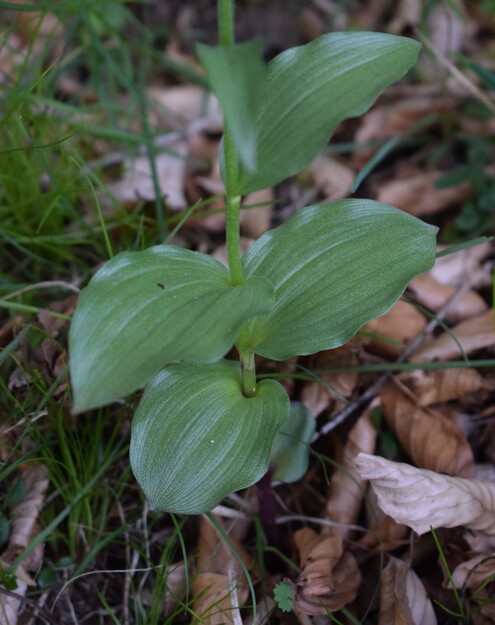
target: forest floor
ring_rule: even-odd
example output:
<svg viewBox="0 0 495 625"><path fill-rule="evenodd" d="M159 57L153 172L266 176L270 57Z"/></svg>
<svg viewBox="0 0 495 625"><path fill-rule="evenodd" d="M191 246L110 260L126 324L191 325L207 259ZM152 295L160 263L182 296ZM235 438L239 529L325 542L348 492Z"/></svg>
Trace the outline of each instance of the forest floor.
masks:
<svg viewBox="0 0 495 625"><path fill-rule="evenodd" d="M293 484L268 483L276 509L269 528L264 510L267 483L230 496L213 512L230 541L204 516L177 516L150 510L133 476L128 459L131 420L139 395L84 414L72 415L67 350L68 332L79 294L99 266L122 250L140 250L166 241L226 260L223 188L218 161L223 119L195 54L195 42L217 42L215 5L210 1L90 2L47 0L42 9L24 0L0 3L0 625L158 625L189 622L251 624L422 624L495 624L495 347L493 295L495 200L495 3L448 0L240 1L237 13L238 39L261 36L267 61L288 47L304 44L327 32L366 30L410 36L424 44L419 62L404 79L387 89L368 112L339 126L325 150L296 177L244 198L240 240L244 247L306 205L353 196L388 203L439 227L439 251L459 245L457 253L440 256L432 270L413 279L401 300L386 315L368 323L344 347L279 363L259 358L258 373L280 379L292 400L308 409L316 425L307 472Z"/></svg>

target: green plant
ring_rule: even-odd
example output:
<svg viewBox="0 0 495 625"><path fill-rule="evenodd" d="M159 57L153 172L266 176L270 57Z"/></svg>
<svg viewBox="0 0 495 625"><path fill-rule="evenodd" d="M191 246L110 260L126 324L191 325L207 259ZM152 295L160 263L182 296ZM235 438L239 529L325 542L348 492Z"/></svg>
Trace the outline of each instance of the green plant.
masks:
<svg viewBox="0 0 495 625"><path fill-rule="evenodd" d="M255 354L278 361L343 345L365 322L386 312L396 302L412 277L429 269L434 262L436 229L394 208L373 201L352 199L306 207L280 226L261 236L241 258L239 243L239 213L242 194L273 185L302 169L324 147L339 121L365 112L384 88L401 77L415 61L420 45L411 39L373 33L333 33L304 46L285 51L264 68L259 41L233 45L233 0L218 0L220 41L219 47L197 46L211 85L224 109L225 127L221 159L226 193L226 233L229 269L204 254L162 244L142 252L121 252L98 271L83 291L71 325L69 348L75 412L91 409L147 386L133 420L130 456L135 475L154 509L196 514L212 509L225 495L257 482L268 470L273 441L289 420L290 401L283 387L275 380L256 381ZM234 345L238 352L239 362L223 359Z"/></svg>

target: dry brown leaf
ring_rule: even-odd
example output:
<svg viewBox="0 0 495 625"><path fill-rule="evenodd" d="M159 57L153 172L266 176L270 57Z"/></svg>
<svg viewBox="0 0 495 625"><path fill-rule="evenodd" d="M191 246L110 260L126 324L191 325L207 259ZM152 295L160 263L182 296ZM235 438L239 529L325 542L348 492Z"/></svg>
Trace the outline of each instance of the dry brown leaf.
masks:
<svg viewBox="0 0 495 625"><path fill-rule="evenodd" d="M227 622L235 623L233 611L237 610L239 605L243 605L247 599L248 593L248 589L244 585L240 585L237 580L233 584L228 575L209 572L207 573L200 573L194 580L192 586L193 596L197 598L193 600L193 610L200 618L197 622L203 625L221 625Z"/></svg>
<svg viewBox="0 0 495 625"><path fill-rule="evenodd" d="M246 196L243 201L243 206L249 206L259 204L263 205L253 208L249 208L241 211L240 218L241 232L247 237L255 239L259 238L262 234L270 228L273 208L274 194L272 189L268 188L254 192Z"/></svg>
<svg viewBox="0 0 495 625"><path fill-rule="evenodd" d="M435 187L435 182L444 175L444 172L425 172L405 178L401 178L380 184L376 199L380 202L393 205L417 217L433 214L468 200L471 194L471 186L467 181L453 187L439 189Z"/></svg>
<svg viewBox="0 0 495 625"><path fill-rule="evenodd" d="M49 482L47 471L44 465L32 462L22 465L20 470L21 474L21 479L24 481L26 488L23 499L10 510L11 522L12 527L9 542L9 553L11 553L25 549L30 543L33 537L38 518L39 513L42 507Z"/></svg>
<svg viewBox="0 0 495 625"><path fill-rule="evenodd" d="M366 533L357 543L369 549L378 549L381 551L386 551L393 550L408 543L407 537L411 530L406 525L397 523L394 519L382 513L382 519L375 527L371 527Z"/></svg>
<svg viewBox="0 0 495 625"><path fill-rule="evenodd" d="M362 329L366 333L376 334L377 338L370 338L366 346L367 350L385 357L397 357L401 355L409 342L419 334L426 326L426 317L413 306L403 301L399 300L388 313L366 324ZM379 337L384 337L393 341L405 345L403 346L388 342Z"/></svg>
<svg viewBox="0 0 495 625"><path fill-rule="evenodd" d="M476 392L487 387L482 377L476 369L444 369L433 371L415 370L399 378L403 382L411 389L418 401L418 406L427 406L438 403L461 399L467 394Z"/></svg>
<svg viewBox="0 0 495 625"><path fill-rule="evenodd" d="M452 328L452 332L458 341L456 342L450 333L445 332L432 341L424 345L414 352L410 360L413 362L427 362L437 360L448 360L461 358L462 354L458 344L460 344L465 354L471 354L479 349L492 348L495 346L495 330L493 312L493 308L482 314L462 322Z"/></svg>
<svg viewBox="0 0 495 625"><path fill-rule="evenodd" d="M325 374L321 372L320 377L322 381L306 383L302 389L301 400L307 407L313 415L317 416L324 410L332 406L333 410L338 410L344 402L339 396L350 398L357 384L358 376L356 372L343 371L341 372ZM343 347L319 353L312 357L310 369L336 369L353 366L358 363L356 350L353 349L352 343L348 343Z"/></svg>
<svg viewBox="0 0 495 625"><path fill-rule="evenodd" d="M338 610L354 600L361 580L359 568L355 559L350 553L343 553L342 538L338 535L327 537L320 536L310 528L303 528L295 533L294 537L298 550L302 569L296 582L297 590L294 601L294 608L306 615L319 615Z"/></svg>
<svg viewBox="0 0 495 625"><path fill-rule="evenodd" d="M413 279L408 288L414 294L414 298L418 303L431 310L437 312L443 308L448 301L454 296L458 289L458 287L440 283L431 273L425 273L420 275ZM479 294L472 290L470 290L458 299L454 300L449 306L445 320L452 323L456 323L480 314L487 310L487 305L485 301Z"/></svg>
<svg viewBox="0 0 495 625"><path fill-rule="evenodd" d="M223 539L214 525L209 521L208 517L203 515L200 521L196 565L197 570L203 572L210 572L224 574L227 569L232 566L235 573L240 579L243 574L242 569L238 560L233 554L230 548ZM239 541L230 532L230 540L248 568L252 565L252 557L248 554ZM218 522L223 525L222 521L217 518Z"/></svg>
<svg viewBox="0 0 495 625"><path fill-rule="evenodd" d="M431 602L428 598L423 584L407 562L406 563L391 556L387 565L381 573L380 582L380 600L379 625L396 625L400 623L406 625L436 625L437 622Z"/></svg>
<svg viewBox="0 0 495 625"><path fill-rule="evenodd" d="M340 452L336 454L335 460L339 467L332 475L328 491L329 495L324 516L332 521L341 524L356 524L358 517L364 492L364 481L360 478L353 461L354 457L360 452L372 453L375 449L377 432L372 423L371 414L374 407L373 402L368 409L357 422L348 435L345 446ZM347 527L334 527L331 531L342 536L343 540L347 538L350 531ZM322 534L329 533L323 530Z"/></svg>
<svg viewBox="0 0 495 625"><path fill-rule="evenodd" d="M184 192L184 183L186 163L187 145L186 141L180 141L169 147L175 154L161 153L156 155L154 160L160 194L172 210L184 210L187 206L187 201ZM155 201L155 191L153 181L153 174L149 158L145 155L124 161L124 171L122 177L118 180L109 184L108 189L119 201L125 204L143 201Z"/></svg>
<svg viewBox="0 0 495 625"><path fill-rule="evenodd" d="M461 428L437 410L421 407L393 383L383 385L381 393L383 415L389 425L395 432L405 450L419 467L453 475L462 475L468 477L474 476L474 460L471 448Z"/></svg>
<svg viewBox="0 0 495 625"><path fill-rule="evenodd" d="M418 96L414 93L400 100L398 95L393 99L392 103L374 107L361 118L359 127L355 136L355 142L362 144L379 139L386 139L406 133L415 122L428 116L448 110L453 106L452 99L432 97L428 95ZM360 169L376 150L360 149L353 154L353 165Z"/></svg>
<svg viewBox="0 0 495 625"><path fill-rule="evenodd" d="M393 462L377 456L361 453L354 459L362 479L369 479L378 499L381 508L398 522L407 525L419 534L427 533L431 528L464 526L470 529L491 535L495 535L495 483L449 476L422 469L418 469L407 464Z"/></svg>
<svg viewBox="0 0 495 625"><path fill-rule="evenodd" d="M495 577L495 553L483 553L475 556L457 566L452 573L452 580L456 588L461 589L467 588L474 589L480 586L488 580L494 581Z"/></svg>
<svg viewBox="0 0 495 625"><path fill-rule="evenodd" d="M157 117L158 124L162 127L180 129L200 118L206 118L211 120L211 126L207 129L220 131L222 127L221 119L222 119L220 106L215 96L198 86L192 85L182 85L184 86L169 87L164 89L159 87L151 87L146 90L150 99L150 103L154 104L154 112Z"/></svg>
<svg viewBox="0 0 495 625"><path fill-rule="evenodd" d="M486 258L493 255L494 251L494 246L490 241L477 246L459 251L454 254L448 254L437 259L434 266L428 274L442 284L459 287L463 286L468 278L472 286L479 286L486 285L486 276L489 284L491 283L491 273L487 270L484 277L480 272L478 281L473 281L473 275L478 273L482 262Z"/></svg>
<svg viewBox="0 0 495 625"><path fill-rule="evenodd" d="M355 176L355 171L350 166L335 158L327 155L321 154L314 159L307 169L314 185L318 191L322 193L327 201L339 199L346 197L349 193Z"/></svg>

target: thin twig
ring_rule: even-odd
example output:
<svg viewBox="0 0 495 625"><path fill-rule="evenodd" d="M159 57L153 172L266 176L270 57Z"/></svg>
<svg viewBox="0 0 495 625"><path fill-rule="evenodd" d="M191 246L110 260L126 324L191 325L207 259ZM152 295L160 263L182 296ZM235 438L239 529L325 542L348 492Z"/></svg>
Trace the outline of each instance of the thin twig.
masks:
<svg viewBox="0 0 495 625"><path fill-rule="evenodd" d="M439 324L446 316L451 307L468 292L472 284L478 277L478 273L474 271L469 280L464 283L446 302L440 310L430 322L426 326L423 331L412 340L401 356L397 359L396 364L398 364L406 361L438 326ZM311 442L315 441L320 437L327 434L343 423L346 420L368 404L378 393L386 381L391 377L391 373L387 372L380 377L373 385L364 392L358 400L345 408L328 422L324 424L320 430L316 432Z"/></svg>

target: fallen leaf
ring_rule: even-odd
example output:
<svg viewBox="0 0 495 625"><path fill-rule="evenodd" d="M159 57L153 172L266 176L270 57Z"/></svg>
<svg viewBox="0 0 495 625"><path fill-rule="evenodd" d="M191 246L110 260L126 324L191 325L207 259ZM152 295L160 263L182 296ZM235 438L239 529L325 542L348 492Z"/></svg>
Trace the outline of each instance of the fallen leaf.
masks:
<svg viewBox="0 0 495 625"><path fill-rule="evenodd" d="M433 277L442 284L459 287L464 285L468 278L472 286L481 286L486 285L486 280L481 280L482 276L480 273L480 282L473 281L473 275L479 272L481 263L488 257L493 256L494 250L493 242L489 242L459 251L454 254L448 254L437 259L434 266L427 274ZM491 273L487 270L486 274L491 282ZM440 251L444 248L440 247Z"/></svg>
<svg viewBox="0 0 495 625"><path fill-rule="evenodd" d="M474 460L471 448L460 426L437 410L420 406L412 398L407 396L396 384L388 383L382 387L381 394L383 415L399 439L404 449L417 465L423 468L453 475L462 475L466 477L474 476Z"/></svg>
<svg viewBox="0 0 495 625"><path fill-rule="evenodd" d="M408 287L414 296L415 301L434 312L439 312L456 293L459 287L441 283L430 272L425 274L421 274L412 280ZM453 301L449 306L445 319L447 322L456 323L480 314L487 310L487 305L484 299L477 293L471 289L461 297Z"/></svg>
<svg viewBox="0 0 495 625"><path fill-rule="evenodd" d="M378 499L381 508L398 522L407 525L419 534L426 534L431 528L464 526L471 530L481 532L491 535L495 535L495 483L448 476L424 469L418 469L407 464L393 462L377 456L361 453L354 459L362 479L369 479Z"/></svg>
<svg viewBox="0 0 495 625"><path fill-rule="evenodd" d="M273 190L269 188L260 190L247 195L243 201L243 206L255 206L254 208L247 208L242 210L240 216L240 225L243 235L250 238L257 239L270 228L271 224L274 197ZM256 207L256 204L262 204Z"/></svg>
<svg viewBox="0 0 495 625"><path fill-rule="evenodd" d="M393 205L415 216L420 217L437 213L450 207L467 201L472 192L471 186L467 181L453 187L438 189L434 183L443 176L445 172L431 171L421 173L404 178L396 178L388 182L381 182L376 199L380 202Z"/></svg>
<svg viewBox="0 0 495 625"><path fill-rule="evenodd" d="M452 580L456 588L461 589L467 588L471 589L475 589L488 581L494 582L495 578L495 553L478 554L457 566L452 573Z"/></svg>
<svg viewBox="0 0 495 625"><path fill-rule="evenodd" d="M437 622L431 602L428 598L425 588L415 572L411 569L409 564L393 557L389 556L388 564L383 570L380 577L380 608L378 625L436 625Z"/></svg>
<svg viewBox="0 0 495 625"><path fill-rule="evenodd" d="M193 601L193 609L200 619L193 619L193 623L200 623L203 625L222 625L227 622L233 623L236 622L233 612L241 605L245 604L248 594L248 588L244 585L240 585L238 581L232 584L228 575L209 572L207 573L201 573L195 577L192 586L192 591L195 598Z"/></svg>
<svg viewBox="0 0 495 625"><path fill-rule="evenodd" d="M397 357L401 355L409 342L423 331L426 325L426 317L413 306L406 302L399 300L388 313L366 324L361 331L367 335L376 335L376 339L370 336L366 344L367 351L378 354L385 357Z"/></svg>
<svg viewBox="0 0 495 625"><path fill-rule="evenodd" d="M210 119L212 126L207 129L221 131L222 125L221 109L217 99L212 93L194 85L184 85L167 88L149 87L146 91L158 123L160 127L180 129L201 118Z"/></svg>
<svg viewBox="0 0 495 625"><path fill-rule="evenodd" d="M453 327L450 333L445 332L435 339L425 344L415 351L410 360L413 362L428 362L436 360L448 360L461 358L462 354L459 343L465 354L471 354L479 349L492 348L495 346L495 337L493 309L491 309L482 314L464 321ZM455 341L452 334L456 337Z"/></svg>
<svg viewBox="0 0 495 625"><path fill-rule="evenodd" d="M350 553L343 553L342 537L338 535L326 537L319 536L316 532L308 528L303 528L295 533L294 538L299 554L302 569L296 581L297 590L294 601L294 607L305 615L319 615L338 610L354 600L361 580L359 568L355 559Z"/></svg>
<svg viewBox="0 0 495 625"><path fill-rule="evenodd" d="M360 478L353 461L354 457L360 452L372 453L375 449L377 433L372 423L371 415L373 408L373 403L357 422L348 435L345 446L336 455L334 459L338 467L332 475L328 491L329 498L326 505L324 516L332 521L343 525L356 523L358 518L364 492L364 481ZM347 527L336 527L331 529L333 533L341 535L345 541L350 531ZM323 530L322 534L329 533Z"/></svg>
<svg viewBox="0 0 495 625"><path fill-rule="evenodd" d="M441 369L433 371L417 370L408 373L404 376L398 378L411 389L418 401L418 406L427 406L438 403L461 399L466 395L488 387L480 373L475 369L463 369Z"/></svg>
<svg viewBox="0 0 495 625"><path fill-rule="evenodd" d="M348 165L333 157L323 154L319 154L307 168L307 172L317 190L329 201L344 198L349 194L355 175L355 170Z"/></svg>
<svg viewBox="0 0 495 625"><path fill-rule="evenodd" d="M176 211L182 210L188 207L184 192L184 184L187 149L187 142L181 141L169 147L174 153L160 153L155 155L154 161L158 184L159 196L165 199L167 206ZM143 201L150 202L156 199L155 189L153 179L153 171L149 159L146 155L124 160L124 169L122 178L107 185L109 190L121 203L130 204Z"/></svg>

